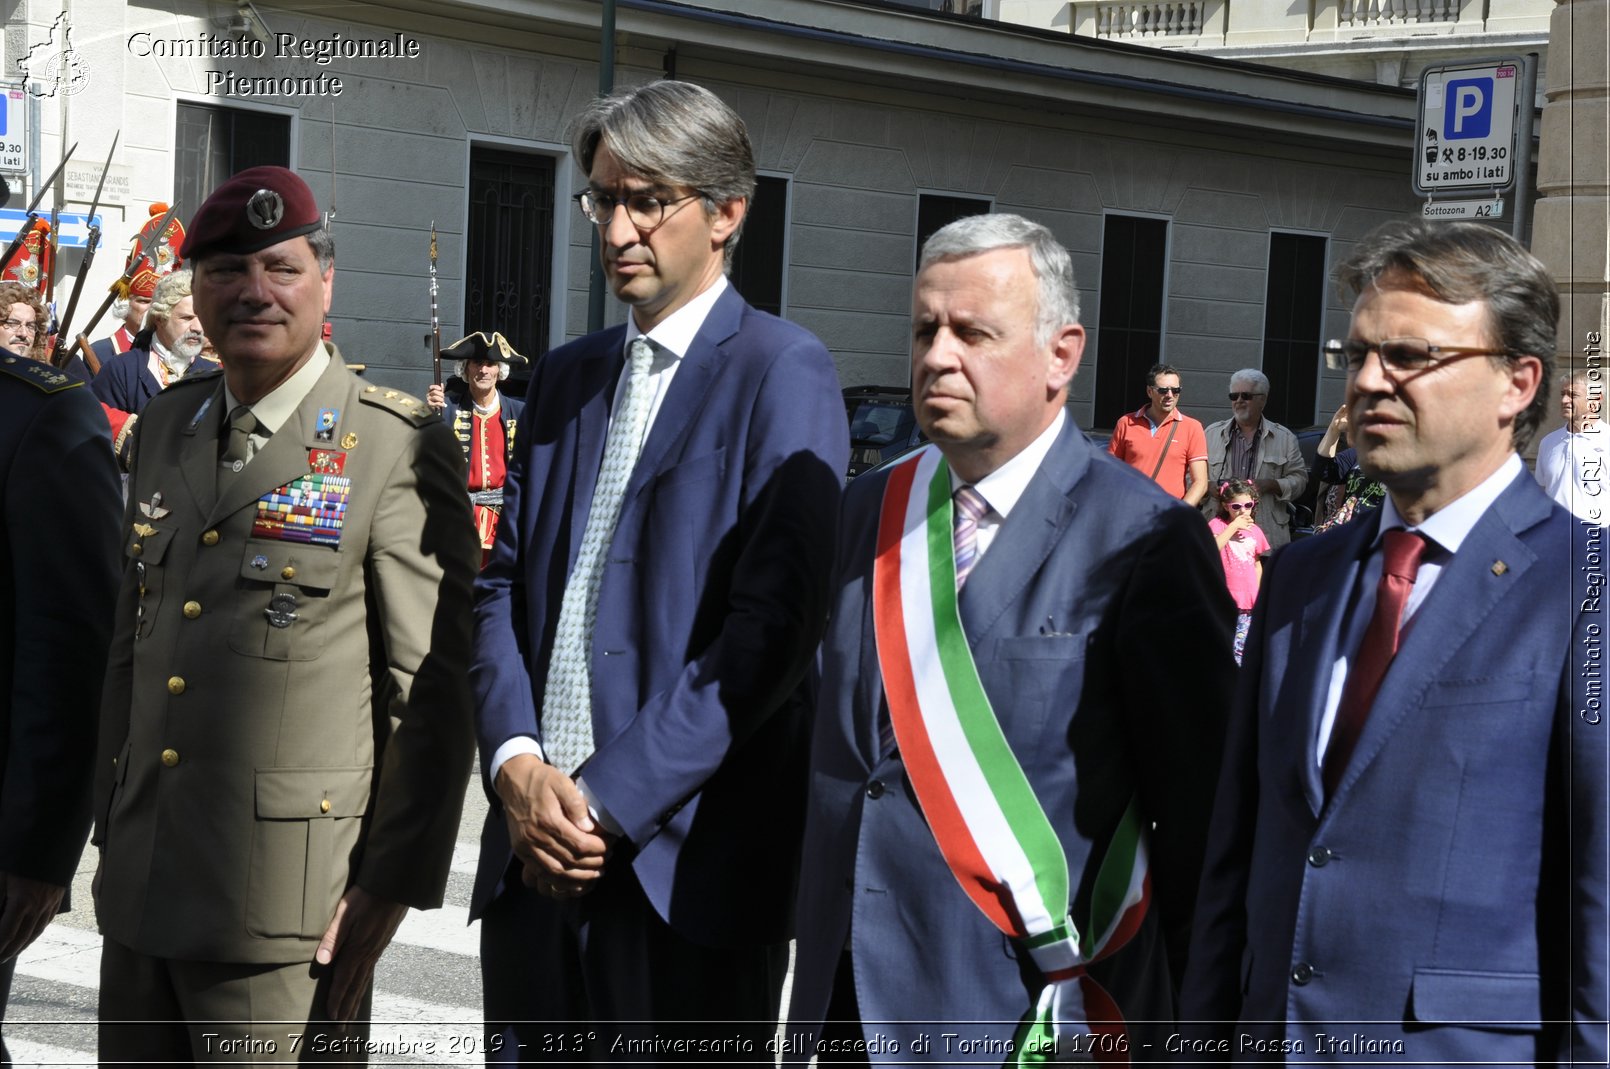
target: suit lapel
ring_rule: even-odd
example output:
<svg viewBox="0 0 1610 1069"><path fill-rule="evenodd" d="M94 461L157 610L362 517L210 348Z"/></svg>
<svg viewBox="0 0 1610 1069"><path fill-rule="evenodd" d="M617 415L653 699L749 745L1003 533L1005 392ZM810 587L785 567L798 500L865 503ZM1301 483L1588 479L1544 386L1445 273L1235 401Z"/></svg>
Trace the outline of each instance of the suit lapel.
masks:
<svg viewBox="0 0 1610 1069"><path fill-rule="evenodd" d="M1280 572L1276 581L1298 587L1285 595L1298 598L1303 610L1290 640L1287 668L1281 687L1279 707L1302 709L1304 716L1292 718L1296 736L1294 740L1303 795L1313 815L1318 816L1324 805L1324 790L1317 758L1318 731L1327 703L1334 668L1342 639L1342 625L1362 568L1362 558L1379 530L1379 512L1364 517L1329 538L1335 544L1329 554L1307 563L1298 576ZM1286 688L1302 689L1300 694L1289 693Z"/></svg>
<svg viewBox="0 0 1610 1069"><path fill-rule="evenodd" d="M973 648L1017 600L1064 535L1078 507L1069 494L1089 465L1091 449L1070 418L1022 495L996 533L988 553L979 559L962 590L958 605L965 632Z"/></svg>
<svg viewBox="0 0 1610 1069"><path fill-rule="evenodd" d="M627 501L633 499L663 470L668 456L695 416L703 407L721 361L720 345L737 332L746 305L730 284L716 302L681 362L662 401L625 492Z"/></svg>
<svg viewBox="0 0 1610 1069"><path fill-rule="evenodd" d="M1536 561L1536 555L1516 535L1548 516L1548 504L1529 474L1523 471L1487 510L1436 579L1436 584L1417 612L1385 676L1336 795L1341 800L1419 703L1418 698L1430 680L1437 678L1477 629L1488 621L1498 603ZM1493 564L1502 561L1505 567L1495 570Z"/></svg>
<svg viewBox="0 0 1610 1069"><path fill-rule="evenodd" d="M191 497L203 515L210 514L216 501L219 460L219 440L224 418L224 384L221 376L209 394L205 395L180 433L179 454L179 467Z"/></svg>
<svg viewBox="0 0 1610 1069"><path fill-rule="evenodd" d="M320 444L315 437L317 410L346 393L343 408L348 412L359 402L350 389L349 374L339 359L333 359L289 420L271 436L262 450L258 452L240 473L226 481L209 516L208 525L214 526L233 513L255 502L265 494L310 471L308 448Z"/></svg>

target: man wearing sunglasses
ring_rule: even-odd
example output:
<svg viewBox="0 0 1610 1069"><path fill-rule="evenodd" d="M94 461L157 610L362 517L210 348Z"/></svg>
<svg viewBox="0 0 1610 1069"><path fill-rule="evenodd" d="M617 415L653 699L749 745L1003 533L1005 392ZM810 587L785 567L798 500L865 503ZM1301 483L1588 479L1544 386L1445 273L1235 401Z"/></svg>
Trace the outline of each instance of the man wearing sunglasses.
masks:
<svg viewBox="0 0 1610 1069"><path fill-rule="evenodd" d="M1108 445L1110 453L1148 476L1167 492L1193 506L1200 505L1208 489L1208 453L1202 423L1178 410L1182 384L1177 368L1159 363L1147 371L1147 391L1150 404L1119 419Z"/></svg>
<svg viewBox="0 0 1610 1069"><path fill-rule="evenodd" d="M1220 782L1181 1015L1220 1024L1206 1036L1228 1052L1283 1052L1291 1061L1391 1061L1427 1064L1604 1064L1607 1015L1608 729L1603 706L1603 529L1577 523L1540 488L1519 460L1546 407L1560 300L1543 264L1504 233L1477 223L1390 222L1366 237L1338 270L1344 289L1356 295L1348 338L1325 347L1332 366L1345 371L1350 433L1364 471L1387 488L1381 508L1330 534L1290 545L1272 557L1251 629Z"/></svg>
<svg viewBox="0 0 1610 1069"><path fill-rule="evenodd" d="M1273 548L1291 541L1292 515L1291 502L1301 495L1307 484L1307 469L1296 436L1287 428L1263 416L1270 389L1269 378L1256 368L1245 368L1231 375L1228 397L1234 416L1207 426L1206 432L1210 486L1216 487L1228 479L1242 479L1256 483L1259 493L1256 521ZM1204 511L1210 518L1218 513L1218 495L1210 489L1203 502Z"/></svg>
<svg viewBox="0 0 1610 1069"><path fill-rule="evenodd" d="M535 366L495 547L478 585L474 683L482 767L490 800L471 915L480 916L488 1053L493 1061L585 1060L585 1053L553 1040L552 1021L599 1022L592 1045L600 1055L676 1038L677 1022L728 1021L759 1052L773 1033L785 970L804 804L813 654L824 629L841 478L848 461L848 432L834 364L824 345L804 329L751 308L724 277L756 182L753 150L741 119L713 93L684 81L663 81L589 103L572 125L575 156L588 178L578 206L596 231L608 283L630 312L625 323L547 353Z"/></svg>

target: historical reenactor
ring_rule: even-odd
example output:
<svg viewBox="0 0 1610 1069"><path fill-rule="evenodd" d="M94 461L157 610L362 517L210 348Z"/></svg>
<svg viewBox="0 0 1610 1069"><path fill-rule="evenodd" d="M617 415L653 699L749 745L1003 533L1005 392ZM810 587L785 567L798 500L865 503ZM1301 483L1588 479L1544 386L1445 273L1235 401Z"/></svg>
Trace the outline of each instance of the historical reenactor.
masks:
<svg viewBox="0 0 1610 1069"><path fill-rule="evenodd" d="M12 522L0 525L0 898L0 1018L10 989L16 955L34 941L55 915L76 870L90 825L90 790L96 721L116 593L120 491L102 417L89 390L43 363L0 348L0 501ZM52 522L48 531L22 521L48 502Z"/></svg>
<svg viewBox="0 0 1610 1069"><path fill-rule="evenodd" d="M91 386L102 401L114 408L139 414L153 397L183 377L217 371L218 363L201 355L207 341L192 296L192 272L186 269L167 274L155 285L145 324L130 350L103 363Z"/></svg>
<svg viewBox="0 0 1610 1069"><path fill-rule="evenodd" d="M515 351L500 333L475 332L441 351L443 356L456 360L455 377L446 388L432 384L427 395L430 404L442 413L460 443L468 468L468 488L483 552L483 564L489 559L502 509L507 466L513 456L518 422L525 404L521 399L502 395L497 384L508 379L514 362L528 363L527 358Z"/></svg>
<svg viewBox="0 0 1610 1069"><path fill-rule="evenodd" d="M149 206L150 217L137 234L125 263L126 282L122 276L113 284L120 296L113 306L114 314L121 315L122 322L110 337L92 343L91 348L100 364L105 365L115 356L131 349L142 326L158 280L184 266L178 252L186 234L177 217L172 218L152 246L149 255L142 255L141 249L170 208L166 203L156 202ZM145 263L132 273L127 269L141 259Z"/></svg>
<svg viewBox="0 0 1610 1069"><path fill-rule="evenodd" d="M43 218L36 218L30 230L19 247L0 268L0 282L17 282L43 296L45 292L46 283L54 267L53 252L49 238L51 224Z"/></svg>
<svg viewBox="0 0 1610 1069"><path fill-rule="evenodd" d="M14 354L42 362L47 360L47 339L49 328L49 316L39 290L13 279L0 280L0 323L4 324L0 332L0 348L8 349Z"/></svg>
<svg viewBox="0 0 1610 1069"><path fill-rule="evenodd" d="M116 613L96 780L96 840L103 851L96 910L104 940L100 986L101 1060L189 1061L218 1052L276 1036L281 1059L298 1033L305 1052L322 1033L342 1040L323 1045L339 1061L362 1061L373 967L409 907L435 908L442 900L471 759L468 664L476 552L458 451L445 424L424 402L358 379L320 341L333 289L333 244L308 185L285 168L258 166L226 181L196 213L182 252L195 270L195 305L223 359L224 373L182 380L150 402L137 437L123 536L128 564Z"/></svg>

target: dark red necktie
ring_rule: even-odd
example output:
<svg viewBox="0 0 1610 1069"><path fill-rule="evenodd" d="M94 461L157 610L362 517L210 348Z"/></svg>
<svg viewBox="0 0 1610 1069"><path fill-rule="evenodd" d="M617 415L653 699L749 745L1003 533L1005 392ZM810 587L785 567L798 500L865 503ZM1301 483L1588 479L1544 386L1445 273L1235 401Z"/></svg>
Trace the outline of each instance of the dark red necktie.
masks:
<svg viewBox="0 0 1610 1069"><path fill-rule="evenodd" d="M1347 677L1323 763L1323 780L1327 797L1335 791L1360 736L1388 668L1398 648L1401 621L1427 542L1420 534L1394 528L1383 535L1383 569L1377 588L1375 607Z"/></svg>

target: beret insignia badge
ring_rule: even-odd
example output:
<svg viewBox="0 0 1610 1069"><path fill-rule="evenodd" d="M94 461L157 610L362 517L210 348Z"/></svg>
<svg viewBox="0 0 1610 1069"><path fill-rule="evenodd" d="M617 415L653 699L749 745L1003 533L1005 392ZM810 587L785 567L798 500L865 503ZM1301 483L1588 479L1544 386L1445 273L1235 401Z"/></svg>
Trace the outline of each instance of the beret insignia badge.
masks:
<svg viewBox="0 0 1610 1069"><path fill-rule="evenodd" d="M284 202L280 194L272 190L264 188L256 191L247 202L246 212L249 223L258 230L271 230L279 224L284 214Z"/></svg>

